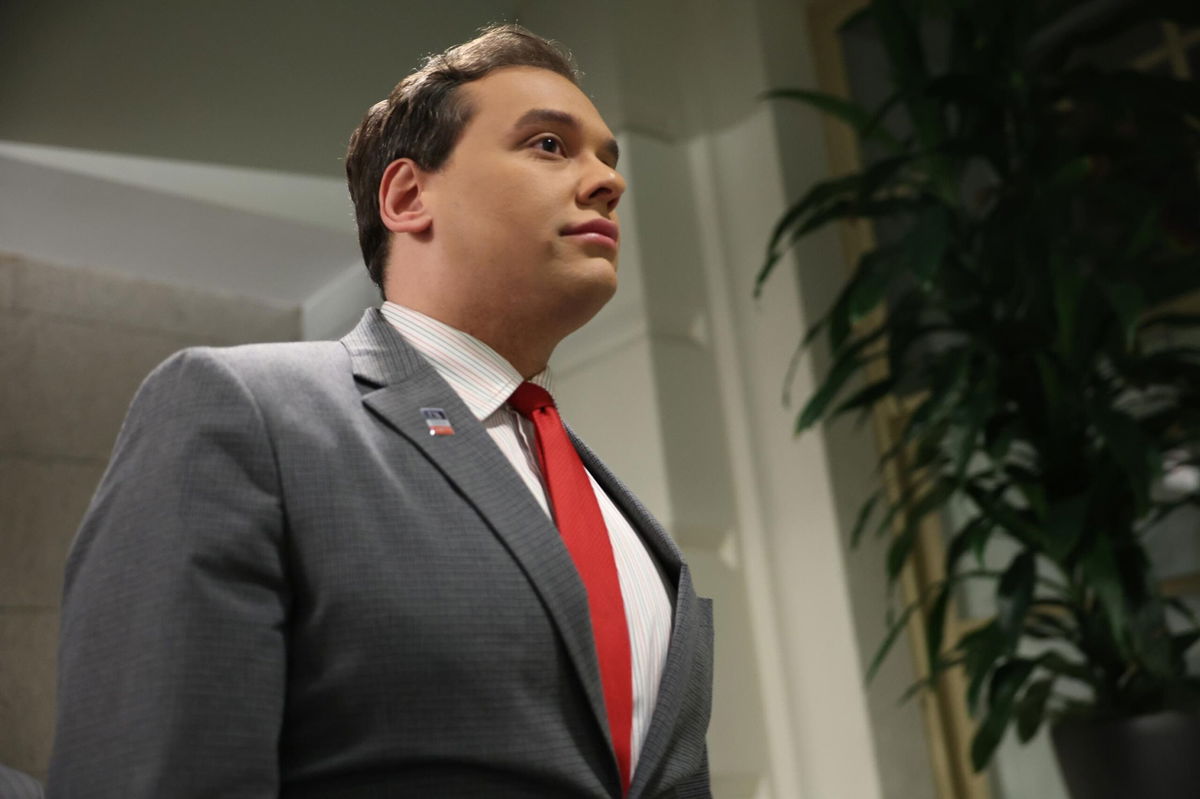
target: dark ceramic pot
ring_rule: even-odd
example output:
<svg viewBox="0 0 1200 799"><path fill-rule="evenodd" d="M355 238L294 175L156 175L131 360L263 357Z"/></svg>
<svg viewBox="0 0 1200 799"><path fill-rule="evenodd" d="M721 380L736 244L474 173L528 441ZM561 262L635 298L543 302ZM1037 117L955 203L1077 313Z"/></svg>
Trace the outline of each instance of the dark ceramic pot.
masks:
<svg viewBox="0 0 1200 799"><path fill-rule="evenodd" d="M1197 799L1200 795L1200 716L1168 711L1155 714L1108 721L1063 721L1052 729L1052 737L1059 764L1072 799Z"/></svg>

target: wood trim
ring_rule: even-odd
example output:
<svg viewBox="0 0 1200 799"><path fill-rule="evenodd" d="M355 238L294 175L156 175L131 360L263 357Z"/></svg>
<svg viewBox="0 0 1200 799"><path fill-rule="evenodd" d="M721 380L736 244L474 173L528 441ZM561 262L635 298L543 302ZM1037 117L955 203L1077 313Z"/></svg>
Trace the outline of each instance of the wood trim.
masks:
<svg viewBox="0 0 1200 799"><path fill-rule="evenodd" d="M926 730L935 785L939 799L990 799L986 776L974 773L970 766L969 747L974 728L965 703L965 681L960 669L942 674L932 689L921 693L919 703ZM868 0L811 0L808 10L810 37L820 89L845 97L850 94L838 29L853 14L866 7ZM901 576L901 592L905 602L910 604L944 576L941 521L931 515L923 521L910 563ZM861 160L854 134L844 123L825 115L823 121L830 163L835 174L842 174L860 169ZM876 409L872 419L879 453L886 452L898 439L906 414L899 402L889 402ZM843 224L839 230L848 272L854 270L860 256L876 245L869 223ZM906 465L912 460L901 457L884 471L885 490L892 501L910 486L917 485L922 478ZM907 631L917 677L925 680L931 672L924 644L924 619L915 613ZM884 377L887 365L880 358L868 368L868 380ZM948 640L953 640L961 625L953 613L947 624ZM882 310L862 322L868 330L884 321Z"/></svg>

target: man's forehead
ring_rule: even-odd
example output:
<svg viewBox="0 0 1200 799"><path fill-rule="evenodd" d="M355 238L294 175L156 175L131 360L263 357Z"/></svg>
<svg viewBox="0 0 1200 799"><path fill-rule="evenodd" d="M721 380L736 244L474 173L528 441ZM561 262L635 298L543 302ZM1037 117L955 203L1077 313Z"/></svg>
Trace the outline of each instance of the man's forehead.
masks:
<svg viewBox="0 0 1200 799"><path fill-rule="evenodd" d="M487 107L491 113L504 115L514 121L531 111L548 109L571 115L578 121L601 126L607 133L607 128L602 117L590 100L576 84L560 74L544 68L517 66L499 68L464 86L474 99Z"/></svg>
<svg viewBox="0 0 1200 799"><path fill-rule="evenodd" d="M471 126L480 131L487 130L502 134L517 132L541 125L550 128L574 129L581 135L600 140L600 149L609 154L614 166L619 156L619 146L599 112L575 83L552 71L534 67L506 67L492 71L483 77L464 86L475 111Z"/></svg>

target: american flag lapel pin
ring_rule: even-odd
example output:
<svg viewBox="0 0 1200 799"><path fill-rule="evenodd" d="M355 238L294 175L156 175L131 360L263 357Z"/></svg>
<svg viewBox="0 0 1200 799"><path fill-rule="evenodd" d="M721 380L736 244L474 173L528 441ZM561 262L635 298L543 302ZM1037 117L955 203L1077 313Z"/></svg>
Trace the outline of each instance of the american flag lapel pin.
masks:
<svg viewBox="0 0 1200 799"><path fill-rule="evenodd" d="M431 436L443 436L454 435L454 430L445 412L442 408L421 408L420 411L425 420Z"/></svg>

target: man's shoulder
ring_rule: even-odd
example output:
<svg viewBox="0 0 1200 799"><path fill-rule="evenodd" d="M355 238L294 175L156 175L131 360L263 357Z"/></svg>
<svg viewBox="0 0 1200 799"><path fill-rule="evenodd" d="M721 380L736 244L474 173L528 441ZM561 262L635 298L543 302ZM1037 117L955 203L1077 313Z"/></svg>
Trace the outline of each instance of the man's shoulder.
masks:
<svg viewBox="0 0 1200 799"><path fill-rule="evenodd" d="M339 341L297 341L261 343L219 347L209 346L193 346L178 351L161 363L151 374L164 373L192 372L198 374L225 373L243 380L277 379L283 377L302 379L306 376L315 377L325 373L346 371L350 366L346 348Z"/></svg>
<svg viewBox="0 0 1200 799"><path fill-rule="evenodd" d="M338 341L314 341L310 342L277 342L224 347L196 346L178 351L159 364L145 379L134 402L136 407L139 398L151 406L204 405L216 406L222 402L249 399L256 405L269 405L288 397L304 397L315 398L319 395L344 392L353 385L351 361L346 348Z"/></svg>

